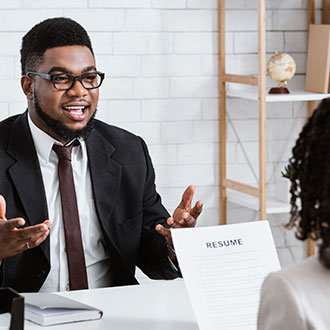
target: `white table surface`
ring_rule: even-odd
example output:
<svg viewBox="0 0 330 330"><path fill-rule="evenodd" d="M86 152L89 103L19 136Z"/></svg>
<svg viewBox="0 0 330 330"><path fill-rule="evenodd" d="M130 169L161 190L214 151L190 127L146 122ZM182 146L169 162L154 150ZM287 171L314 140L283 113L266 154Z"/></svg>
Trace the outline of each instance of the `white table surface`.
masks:
<svg viewBox="0 0 330 330"><path fill-rule="evenodd" d="M40 330L44 329L55 330L128 330L198 330L198 328L188 296L184 283L182 279L178 279L170 281L153 281L147 284L132 286L98 289L64 292L60 294L98 308L104 312L103 317L99 320L79 322L43 327L25 320L25 330Z"/></svg>

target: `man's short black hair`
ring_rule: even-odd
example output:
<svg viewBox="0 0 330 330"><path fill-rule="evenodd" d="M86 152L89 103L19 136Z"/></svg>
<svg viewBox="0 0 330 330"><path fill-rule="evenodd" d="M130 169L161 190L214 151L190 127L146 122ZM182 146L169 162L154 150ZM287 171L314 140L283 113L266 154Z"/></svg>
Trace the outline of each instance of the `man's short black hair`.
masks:
<svg viewBox="0 0 330 330"><path fill-rule="evenodd" d="M78 23L71 19L63 17L59 17L55 18L51 18L43 21L34 26L22 39L21 56L21 67L22 75L25 75L29 71L36 71L36 67L39 65L46 50L55 47L79 45L88 47L94 56L94 54L90 39L85 29Z"/></svg>

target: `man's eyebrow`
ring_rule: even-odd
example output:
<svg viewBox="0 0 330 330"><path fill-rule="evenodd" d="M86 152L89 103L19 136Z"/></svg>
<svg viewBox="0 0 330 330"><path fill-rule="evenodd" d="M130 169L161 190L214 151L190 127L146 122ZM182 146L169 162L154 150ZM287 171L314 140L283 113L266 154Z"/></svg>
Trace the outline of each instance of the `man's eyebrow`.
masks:
<svg viewBox="0 0 330 330"><path fill-rule="evenodd" d="M49 74L53 72L60 72L65 73L69 73L71 72L67 69L63 67L52 67L48 72Z"/></svg>
<svg viewBox="0 0 330 330"><path fill-rule="evenodd" d="M82 71L82 73L84 73L90 71L97 71L97 70L95 66L87 66L89 67L85 67Z"/></svg>
<svg viewBox="0 0 330 330"><path fill-rule="evenodd" d="M59 67L55 66L57 67L52 67L49 71L48 73L50 74L54 72L69 73L73 73L66 68L64 67ZM81 72L83 73L91 71L97 71L96 67L94 66L90 66L83 68Z"/></svg>

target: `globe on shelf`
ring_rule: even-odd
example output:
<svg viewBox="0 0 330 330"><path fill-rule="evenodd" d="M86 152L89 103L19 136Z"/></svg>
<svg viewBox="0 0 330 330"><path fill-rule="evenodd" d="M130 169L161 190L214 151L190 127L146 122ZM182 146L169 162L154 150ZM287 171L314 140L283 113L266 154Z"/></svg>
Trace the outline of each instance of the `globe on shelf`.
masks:
<svg viewBox="0 0 330 330"><path fill-rule="evenodd" d="M282 52L276 52L269 60L267 66L267 71L271 79L279 83L277 87L270 88L269 94L288 94L289 92L287 85L287 81L291 79L294 75L296 71L296 64L293 58L289 54Z"/></svg>

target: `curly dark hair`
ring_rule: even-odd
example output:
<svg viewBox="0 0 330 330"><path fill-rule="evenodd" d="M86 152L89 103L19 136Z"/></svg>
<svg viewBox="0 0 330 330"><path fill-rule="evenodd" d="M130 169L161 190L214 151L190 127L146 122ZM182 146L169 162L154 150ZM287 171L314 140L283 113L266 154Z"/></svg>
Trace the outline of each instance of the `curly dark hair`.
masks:
<svg viewBox="0 0 330 330"><path fill-rule="evenodd" d="M308 121L303 128L293 150L293 155L290 159L290 163L292 170L290 178L291 182L291 217L287 227L291 228L296 227L296 237L301 240L309 238L320 242L319 249L319 253L320 260L325 267L330 269L330 98L322 100Z"/></svg>
<svg viewBox="0 0 330 330"><path fill-rule="evenodd" d="M51 18L43 21L34 26L23 38L20 52L21 54L21 72L23 76L29 71L36 71L37 66L39 65L46 50L51 48L65 46L79 45L88 47L94 56L94 54L89 36L84 28L78 23L71 19L63 17L57 17L55 18Z"/></svg>

